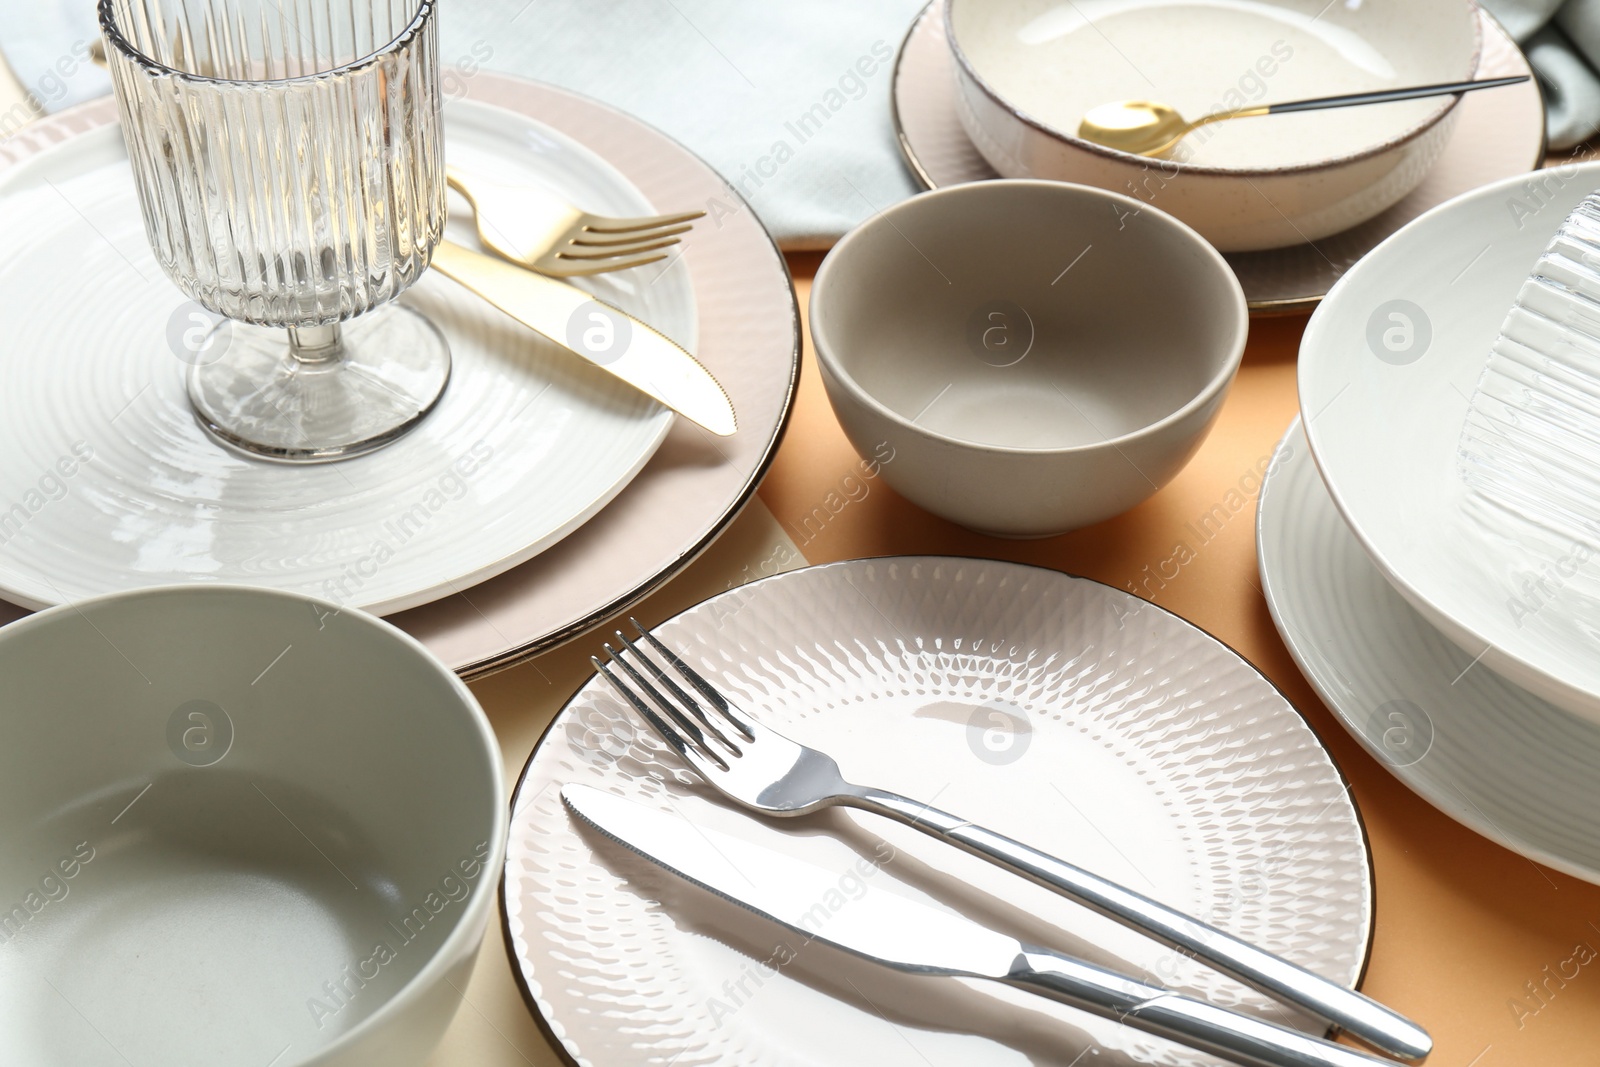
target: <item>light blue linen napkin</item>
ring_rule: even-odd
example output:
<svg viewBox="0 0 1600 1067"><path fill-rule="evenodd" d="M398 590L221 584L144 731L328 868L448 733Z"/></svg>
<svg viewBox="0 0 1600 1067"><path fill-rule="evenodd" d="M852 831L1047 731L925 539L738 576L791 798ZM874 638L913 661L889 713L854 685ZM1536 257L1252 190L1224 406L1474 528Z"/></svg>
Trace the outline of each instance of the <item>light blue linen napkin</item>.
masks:
<svg viewBox="0 0 1600 1067"><path fill-rule="evenodd" d="M0 49L29 97L0 114L0 137L8 137L40 111L51 112L111 91L109 77L89 59L89 44L99 36L92 0L0 0Z"/></svg>
<svg viewBox="0 0 1600 1067"><path fill-rule="evenodd" d="M497 0L441 0L442 72L447 89L485 68L547 81L606 101L658 127L701 155L750 203L785 249L824 248L869 215L916 192L916 184L899 157L890 115L889 92L894 53L924 0ZM92 0L0 0L0 51L47 112L110 90L104 74L80 57L97 32ZM10 132L0 114L0 135Z"/></svg>
<svg viewBox="0 0 1600 1067"><path fill-rule="evenodd" d="M1543 87L1547 105L1547 130L1551 148L1559 150L1571 149L1592 139L1600 129L1600 26L1600 0L1478 0L1522 46Z"/></svg>

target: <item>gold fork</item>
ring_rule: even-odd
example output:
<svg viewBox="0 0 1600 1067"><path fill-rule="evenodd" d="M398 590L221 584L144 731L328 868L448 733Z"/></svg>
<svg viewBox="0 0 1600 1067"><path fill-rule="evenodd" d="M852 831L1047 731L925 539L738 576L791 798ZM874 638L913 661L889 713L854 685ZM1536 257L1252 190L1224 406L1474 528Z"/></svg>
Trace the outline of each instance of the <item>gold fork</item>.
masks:
<svg viewBox="0 0 1600 1067"><path fill-rule="evenodd" d="M503 184L468 175L453 166L446 169L448 183L471 203L476 216L478 233L487 247L506 259L543 274L556 277L585 276L627 269L667 258L663 250L679 243L679 235L691 230L690 222L705 215L705 211L635 218L616 218L586 213L554 195L530 186Z"/></svg>

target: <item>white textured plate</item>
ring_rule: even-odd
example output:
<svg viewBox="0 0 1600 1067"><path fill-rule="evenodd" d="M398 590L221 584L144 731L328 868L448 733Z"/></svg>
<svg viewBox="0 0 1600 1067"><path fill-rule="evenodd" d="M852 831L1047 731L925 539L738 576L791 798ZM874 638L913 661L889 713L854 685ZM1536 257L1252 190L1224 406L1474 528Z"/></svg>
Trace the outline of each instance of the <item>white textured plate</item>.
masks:
<svg viewBox="0 0 1600 1067"><path fill-rule="evenodd" d="M903 792L1065 856L1347 984L1362 974L1371 926L1371 870L1361 827L1344 780L1307 724L1264 678L1225 646L1161 608L1101 584L1019 564L955 558L903 557L832 564L773 577L712 598L655 631L752 714L836 755L847 777ZM562 783L586 782L845 870L887 841L897 854L867 874L1023 938L1153 977L1219 1003L1286 1015L1251 991L1038 887L904 827L843 809L783 822L759 821L717 800L652 736L647 736L602 679L590 681L557 717L531 758L516 792L504 892L507 933L528 1000L572 1062L598 1067L691 1064L1060 1065L1082 1062L1186 1064L1216 1061L1013 990L892 973L778 931L746 912L698 892L575 826L557 794ZM839 906L846 906L852 883L842 876Z"/></svg>
<svg viewBox="0 0 1600 1067"><path fill-rule="evenodd" d="M435 273L427 275L401 299L432 317L450 339L455 371L441 403L417 429L389 448L354 460L308 467L271 464L229 453L206 438L193 419L184 390L183 331L193 328L192 306L152 261L118 129L109 125L88 131L6 170L0 181L0 319L6 330L0 384L0 596L28 607L173 581L239 581L312 594L384 613L415 606L509 569L554 543L603 507L645 464L669 430L672 414L632 389L556 348ZM528 118L469 100L447 108L447 144L453 164L489 177L545 186L595 211L637 216L654 210L634 186L590 150ZM684 269L601 278L591 287L692 348L695 342L694 298ZM471 242L470 219L463 210L452 222L452 236Z"/></svg>
<svg viewBox="0 0 1600 1067"><path fill-rule="evenodd" d="M1385 241L1337 284L1304 330L1298 365L1299 396L1310 446L1334 502L1380 571L1430 622L1486 668L1568 710L1600 721L1600 658L1595 652L1600 616L1595 590L1600 563L1587 546L1508 535L1470 509L1456 458L1470 399L1509 309L1545 247L1571 209L1600 183L1600 164L1585 163L1547 170L1534 180L1503 180L1438 207Z"/></svg>
<svg viewBox="0 0 1600 1067"><path fill-rule="evenodd" d="M1300 667L1346 728L1402 782L1449 816L1485 836L1553 868L1600 884L1600 725L1572 716L1489 673L1430 625L1386 582L1341 518L1319 476L1297 418L1280 444L1260 496L1257 533L1262 585L1277 628Z"/></svg>
<svg viewBox="0 0 1600 1067"><path fill-rule="evenodd" d="M687 272L694 302L696 355L732 397L741 427L732 438L716 438L687 420L674 419L662 445L636 477L598 514L548 550L494 578L389 618L464 676L477 677L516 664L597 624L641 599L683 569L735 519L771 463L792 409L799 373L801 321L785 260L753 211L714 169L663 133L612 107L549 85L480 70L454 84L464 98L514 112L507 126L520 126L515 115L533 119L596 153L659 206L698 205L709 213L706 221L683 236L683 253L662 266ZM116 121L115 101L106 96L34 122L0 144L0 175L50 149ZM19 617L23 610L0 602L0 621ZM642 278L647 289L656 276L669 283L675 275L658 271Z"/></svg>
<svg viewBox="0 0 1600 1067"><path fill-rule="evenodd" d="M1456 108L1457 124L1440 158L1420 185L1392 208L1360 226L1310 244L1262 252L1226 254L1255 312L1282 313L1309 310L1348 268L1390 234L1432 206L1491 181L1537 169L1544 156L1544 105L1536 82L1464 95ZM901 46L893 80L893 107L900 146L913 172L930 188L999 177L968 138L957 114L954 67L939 2L924 10ZM1523 54L1496 21L1480 9L1482 50L1476 78L1532 73ZM1157 165L1140 188L1125 191L1161 207L1160 189L1170 178Z"/></svg>

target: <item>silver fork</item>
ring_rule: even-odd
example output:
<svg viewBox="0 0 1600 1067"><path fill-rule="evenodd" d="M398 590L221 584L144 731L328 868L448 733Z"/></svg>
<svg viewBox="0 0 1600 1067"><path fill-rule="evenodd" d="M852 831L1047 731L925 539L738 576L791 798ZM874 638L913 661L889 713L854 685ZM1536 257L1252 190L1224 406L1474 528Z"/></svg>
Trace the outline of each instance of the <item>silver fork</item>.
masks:
<svg viewBox="0 0 1600 1067"><path fill-rule="evenodd" d="M632 618L648 654L619 629L615 635L625 652L603 645L611 664L591 656L591 661L655 732L711 785L740 805L769 816L799 816L833 805L852 806L897 820L1032 880L1288 1004L1295 1005L1386 1053L1407 1060L1420 1060L1430 1052L1433 1041L1423 1028L1375 1001L1129 889L1000 834L898 794L847 782L834 759L755 721Z"/></svg>

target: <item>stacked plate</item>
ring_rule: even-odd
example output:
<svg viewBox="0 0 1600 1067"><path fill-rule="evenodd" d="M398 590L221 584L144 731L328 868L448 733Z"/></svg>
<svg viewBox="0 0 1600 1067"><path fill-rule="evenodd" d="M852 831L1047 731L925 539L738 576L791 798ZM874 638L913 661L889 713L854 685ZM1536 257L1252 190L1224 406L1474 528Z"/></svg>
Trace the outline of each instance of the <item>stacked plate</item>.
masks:
<svg viewBox="0 0 1600 1067"><path fill-rule="evenodd" d="M1437 208L1393 235L1335 286L1304 333L1299 372L1302 417L1284 438L1262 493L1258 529L1261 572L1274 619L1301 667L1348 728L1401 779L1448 814L1514 849L1590 881L1600 881L1600 792L1592 772L1600 755L1600 667L1595 658L1594 550L1587 543L1531 538L1484 519L1460 473L1460 442L1479 377L1520 289L1568 213L1600 183L1600 165L1573 165L1544 172L1538 181L1501 181Z"/></svg>
<svg viewBox="0 0 1600 1067"><path fill-rule="evenodd" d="M1544 108L1535 82L1465 95L1450 109L1414 102L1412 111L1366 108L1238 121L1217 126L1186 161L1143 158L1089 144L1073 134L1083 108L1124 98L1156 97L1191 118L1228 107L1433 81L1530 74L1530 67L1515 43L1487 13L1459 3L1413 5L1406 16L1438 24L1436 33L1396 25L1395 10L1370 5L1174 3L1109 0L1061 7L1019 0L998 4L937 0L925 10L901 45L893 83L894 116L902 152L920 181L932 188L998 177L1043 176L1109 188L1183 218L1226 253L1256 313L1308 310L1360 258L1402 225L1461 192L1536 168L1544 156ZM1015 72L1073 69L1072 98L1045 92ZM1145 50L1169 48L1184 61L1141 59ZM1344 199L1309 207L1343 181ZM1434 39L1449 46L1429 51L1422 42ZM1313 197L1297 181L1318 185Z"/></svg>
<svg viewBox="0 0 1600 1067"><path fill-rule="evenodd" d="M210 323L167 279L151 257L113 103L105 98L39 123L0 147L0 310L12 331L0 383L0 622L32 609L131 588L175 582L240 582L314 595L387 615L469 677L511 664L595 623L664 582L715 538L753 493L788 415L798 366L798 318L785 264L753 213L736 207L687 236L684 253L666 262L581 283L692 349L725 387L738 414L739 434L719 441L600 372L595 374L444 278L428 274L405 297L444 329L454 354L454 376L438 407L415 431L387 449L334 465L286 467L243 458L218 447L195 423L183 388L192 332ZM487 179L548 190L590 211L629 217L729 203L727 187L713 171L676 143L620 112L547 86L480 72L445 109L450 162ZM477 245L469 212L462 205L449 233L459 243Z"/></svg>

